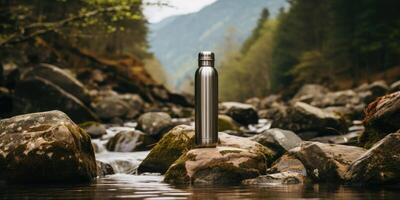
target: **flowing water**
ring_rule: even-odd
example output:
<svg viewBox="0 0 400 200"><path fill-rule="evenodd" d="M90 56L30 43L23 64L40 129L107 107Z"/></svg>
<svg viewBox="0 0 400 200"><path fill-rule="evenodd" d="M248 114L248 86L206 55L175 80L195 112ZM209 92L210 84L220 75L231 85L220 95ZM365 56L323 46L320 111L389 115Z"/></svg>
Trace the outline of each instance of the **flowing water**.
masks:
<svg viewBox="0 0 400 200"><path fill-rule="evenodd" d="M70 185L9 185L4 183L0 183L0 199L145 199L149 200L154 199L197 199L201 200L206 199L225 199L229 200L240 199L341 199L399 199L400 193L400 187L384 188L362 188L333 185L295 185L279 186L275 185L253 186L229 186L197 187L186 186L178 187L163 183L163 176L156 174L135 175L137 166L147 155L150 151L124 153L120 152L109 152L104 147L105 142L119 130L131 129L135 127L113 127L108 129L108 134L101 139L92 140L99 148L99 153L96 154L96 159L111 165L116 173L99 179L90 184ZM254 127L255 130L260 127Z"/></svg>

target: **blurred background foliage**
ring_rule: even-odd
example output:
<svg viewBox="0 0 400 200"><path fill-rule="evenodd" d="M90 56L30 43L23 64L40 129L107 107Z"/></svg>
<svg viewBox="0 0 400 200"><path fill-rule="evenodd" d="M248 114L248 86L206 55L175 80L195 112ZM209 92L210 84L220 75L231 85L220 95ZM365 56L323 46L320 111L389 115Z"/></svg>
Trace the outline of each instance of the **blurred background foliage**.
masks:
<svg viewBox="0 0 400 200"><path fill-rule="evenodd" d="M339 88L350 87L365 81L371 81L378 73L384 73L383 78L390 75L394 70L398 75L400 56L400 14L397 10L400 6L400 2L395 0L367 0L357 1L335 0L289 0L290 7L286 10L282 9L277 19L269 19L266 11L262 12L258 25L239 51L228 54L222 63L220 75L222 88L221 92L223 99L240 100L255 96L264 96L269 93L282 91L287 92L293 91L306 83L317 83L325 85L331 88Z"/></svg>

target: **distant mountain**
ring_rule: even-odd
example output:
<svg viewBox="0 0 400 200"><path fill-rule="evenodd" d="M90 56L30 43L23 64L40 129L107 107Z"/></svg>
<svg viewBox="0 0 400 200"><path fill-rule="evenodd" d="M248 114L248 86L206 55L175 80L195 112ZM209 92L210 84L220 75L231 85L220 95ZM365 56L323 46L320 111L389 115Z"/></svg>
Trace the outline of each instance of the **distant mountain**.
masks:
<svg viewBox="0 0 400 200"><path fill-rule="evenodd" d="M230 32L234 32L231 36L235 43L240 44L248 37L255 26L263 8L268 8L272 17L276 16L280 8L287 5L286 0L219 0L214 3L205 7L198 12L189 14L170 17L165 19L158 23L150 24L150 29L149 40L151 49L164 67L170 84L173 88L177 90L181 89L183 84L192 78L197 66L197 53L202 50L218 51L217 59L223 57L221 49L225 39Z"/></svg>

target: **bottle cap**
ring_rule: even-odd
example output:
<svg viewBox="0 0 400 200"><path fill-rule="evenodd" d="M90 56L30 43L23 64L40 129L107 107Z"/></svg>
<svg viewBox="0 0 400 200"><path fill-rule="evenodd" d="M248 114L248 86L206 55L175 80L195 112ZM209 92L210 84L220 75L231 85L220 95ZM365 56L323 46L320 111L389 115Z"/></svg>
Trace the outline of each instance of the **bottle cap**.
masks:
<svg viewBox="0 0 400 200"><path fill-rule="evenodd" d="M198 54L198 58L199 66L214 66L215 59L214 54L213 52L209 51L202 51Z"/></svg>

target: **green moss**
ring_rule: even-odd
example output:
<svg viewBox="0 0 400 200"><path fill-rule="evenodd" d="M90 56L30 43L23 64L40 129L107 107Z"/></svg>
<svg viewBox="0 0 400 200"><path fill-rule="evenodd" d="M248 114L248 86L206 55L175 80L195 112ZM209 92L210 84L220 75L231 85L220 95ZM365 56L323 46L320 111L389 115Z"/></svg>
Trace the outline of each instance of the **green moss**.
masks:
<svg viewBox="0 0 400 200"><path fill-rule="evenodd" d="M233 130L239 130L239 126L233 119L228 116L224 115L219 115L218 118L218 131Z"/></svg>
<svg viewBox="0 0 400 200"><path fill-rule="evenodd" d="M176 127L166 134L152 149L148 156L143 160L138 169L139 173L146 172L152 172L165 173L170 166L176 160L182 155L189 150L194 147L195 143L194 135L194 131L190 129L188 130L182 129L181 131L179 127Z"/></svg>
<svg viewBox="0 0 400 200"><path fill-rule="evenodd" d="M194 161L195 159L195 155L191 154L187 154L189 155L183 155L177 159L173 165L169 168L165 174L165 178L164 181L168 183L175 184L186 184L190 183L190 178L187 174L187 171L185 165L186 161L191 160L189 161Z"/></svg>

